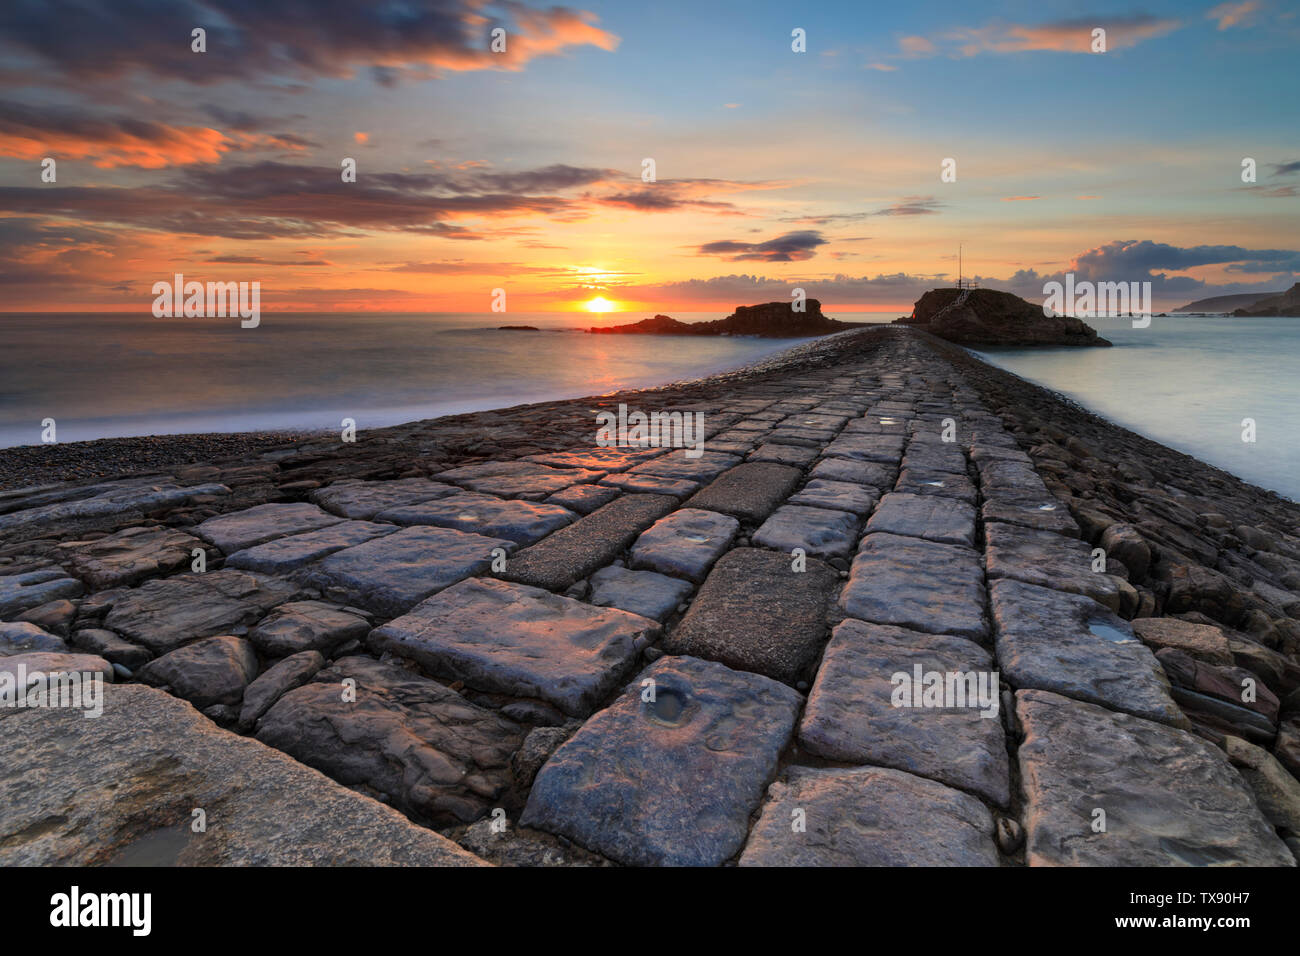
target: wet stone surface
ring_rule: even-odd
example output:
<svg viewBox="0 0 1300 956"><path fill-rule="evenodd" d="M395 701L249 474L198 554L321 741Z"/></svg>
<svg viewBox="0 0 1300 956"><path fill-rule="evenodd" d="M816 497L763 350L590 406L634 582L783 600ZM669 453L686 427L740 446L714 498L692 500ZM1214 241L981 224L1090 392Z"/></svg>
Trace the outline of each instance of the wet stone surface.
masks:
<svg viewBox="0 0 1300 956"><path fill-rule="evenodd" d="M808 555L825 560L831 558L847 558L852 552L860 522L858 515L845 511L838 511L795 504L787 504L777 509L753 534L753 543L789 554L799 547Z"/></svg>
<svg viewBox="0 0 1300 956"><path fill-rule="evenodd" d="M836 627L811 690L799 732L800 745L820 757L841 762L892 767L971 791L998 805L1008 804L1010 781L994 664L988 652L965 638L924 634L906 629L848 620ZM960 685L965 706L927 706L915 668L926 673L975 675L975 684L964 680ZM978 691L981 677L987 690L982 707ZM931 703L951 704L955 701L936 697ZM893 679L901 673L907 682Z"/></svg>
<svg viewBox="0 0 1300 956"><path fill-rule="evenodd" d="M1021 691L1016 694L1018 715L1026 735L1018 753L1025 794L1026 858L1030 865L1158 866L1255 865L1295 865L1294 859L1261 813L1250 790L1219 749L1191 733L1043 691ZM1106 832L1093 832L1096 807L1106 811Z"/></svg>
<svg viewBox="0 0 1300 956"><path fill-rule="evenodd" d="M830 510L850 513L859 518L865 518L876 504L876 497L872 488L852 482L821 479L813 479L808 482L800 492L789 500L790 505L824 508Z"/></svg>
<svg viewBox="0 0 1300 956"><path fill-rule="evenodd" d="M121 594L113 602L104 622L108 628L158 654L164 654L196 639L246 630L274 607L293 599L300 591L298 585L284 579L229 569L200 573L188 573L151 581Z"/></svg>
<svg viewBox="0 0 1300 956"><path fill-rule="evenodd" d="M377 516L378 520L401 525L426 525L448 528L493 537L504 538L524 546L534 543L550 533L577 520L575 514L557 505L499 498L482 493L460 493L421 503L399 506L380 512Z"/></svg>
<svg viewBox="0 0 1300 956"><path fill-rule="evenodd" d="M934 495L912 495L901 493L892 493L884 496L866 526L867 533L883 532L896 535L912 536L945 543L973 546L975 533L975 514L972 506L961 500Z"/></svg>
<svg viewBox="0 0 1300 956"><path fill-rule="evenodd" d="M951 634L979 641L987 639L988 628L984 618L985 589L977 552L964 547L875 532L863 538L839 602L847 616L873 623L899 625L928 633Z"/></svg>
<svg viewBox="0 0 1300 956"><path fill-rule="evenodd" d="M456 486L432 481L422 478L387 481L340 480L310 493L310 499L325 510L345 518L371 520L381 511L394 507L433 499L455 493L459 490Z"/></svg>
<svg viewBox="0 0 1300 956"><path fill-rule="evenodd" d="M596 572L590 579L590 603L598 607L613 607L661 622L666 619L694 589L689 582L650 571L638 571L612 566Z"/></svg>
<svg viewBox="0 0 1300 956"><path fill-rule="evenodd" d="M346 785L364 784L389 798L394 806L437 825L473 820L486 812L510 785L509 759L523 741L522 727L495 713L472 704L455 691L396 666L360 656L343 658L317 674L312 682L286 693L262 716L256 737ZM347 700L345 680L355 681L355 700Z"/></svg>
<svg viewBox="0 0 1300 956"><path fill-rule="evenodd" d="M1171 698L1169 682L1154 655L1134 635L1127 623L1087 597L1007 580L991 583L991 601L998 659L1006 679L1013 687L1046 690L1179 726L1187 726L1186 720Z"/></svg>
<svg viewBox="0 0 1300 956"><path fill-rule="evenodd" d="M465 578L489 570L495 549L514 551L515 542L442 528L410 527L381 538L332 554L303 572L303 579L332 598L339 598L373 612L387 616L399 615L430 595Z"/></svg>
<svg viewBox="0 0 1300 956"><path fill-rule="evenodd" d="M293 504L267 504L211 518L196 527L195 532L227 555L277 538L311 531L341 522L340 516L329 514L313 504L297 503Z"/></svg>
<svg viewBox="0 0 1300 956"><path fill-rule="evenodd" d="M990 580L1004 578L1075 593L1089 597L1113 611L1120 610L1120 590L1116 582L1109 574L1092 571L1092 550L1085 542L1062 535L1000 523L990 523L985 527L987 569Z"/></svg>
<svg viewBox="0 0 1300 956"><path fill-rule="evenodd" d="M232 554L226 560L225 567L274 574L287 574L323 557L392 533L397 530L393 525L361 521L343 521L319 530L275 539Z"/></svg>
<svg viewBox="0 0 1300 956"><path fill-rule="evenodd" d="M478 690L543 700L572 716L585 716L627 676L645 646L659 636L655 621L612 608L599 608L537 588L489 579L469 579L414 607L411 612L376 629L368 640L373 649L406 657L437 677L460 681Z"/></svg>
<svg viewBox="0 0 1300 956"><path fill-rule="evenodd" d="M932 781L895 770L872 767L845 769L817 769L792 766L783 779L773 784L739 862L739 866L944 866L999 866L999 858L993 839L993 820L988 810L975 798ZM803 811L807 832L794 832L791 823L796 810Z"/></svg>
<svg viewBox="0 0 1300 956"><path fill-rule="evenodd" d="M82 580L90 588L96 590L133 585L149 577L164 575L186 569L191 565L193 548L207 548L207 543L175 529L135 527L125 529L91 542L73 542L61 548L65 562L71 573Z"/></svg>
<svg viewBox="0 0 1300 956"><path fill-rule="evenodd" d="M682 508L657 522L640 536L631 548L631 567L681 577L697 583L703 580L710 567L728 548L739 531L739 522L732 517L700 509Z"/></svg>
<svg viewBox="0 0 1300 956"><path fill-rule="evenodd" d="M539 771L520 822L564 836L625 865L715 866L734 856L745 842L751 813L758 806L792 732L801 699L795 691L762 676L734 671L720 664L687 657L664 657L636 676L614 703L587 721ZM643 700L647 681L653 681L654 701Z"/></svg>

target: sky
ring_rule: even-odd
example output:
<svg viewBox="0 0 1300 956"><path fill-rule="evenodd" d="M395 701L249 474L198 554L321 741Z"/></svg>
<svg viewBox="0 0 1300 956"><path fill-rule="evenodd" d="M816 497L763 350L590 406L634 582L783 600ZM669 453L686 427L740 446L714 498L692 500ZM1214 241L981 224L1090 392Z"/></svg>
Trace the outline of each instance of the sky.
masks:
<svg viewBox="0 0 1300 956"><path fill-rule="evenodd" d="M959 245L964 276L1041 301L1047 281L1150 281L1157 310L1213 295L1286 289L1300 279L1299 2L998 3L595 1L572 7L480 0L6 0L0 11L0 282L6 311L149 311L160 279L259 282L264 311L488 312L503 290L507 311L726 312L740 304L787 300L799 288L830 312L907 311L924 290L956 281Z"/></svg>

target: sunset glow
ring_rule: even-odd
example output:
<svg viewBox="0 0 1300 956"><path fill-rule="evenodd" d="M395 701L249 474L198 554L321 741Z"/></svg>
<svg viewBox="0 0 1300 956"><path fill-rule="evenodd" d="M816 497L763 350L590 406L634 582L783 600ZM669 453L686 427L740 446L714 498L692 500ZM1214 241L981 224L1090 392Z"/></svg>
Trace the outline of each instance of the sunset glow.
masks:
<svg viewBox="0 0 1300 956"><path fill-rule="evenodd" d="M615 311L616 304L602 297L598 296L584 303L584 310L595 313L602 313Z"/></svg>

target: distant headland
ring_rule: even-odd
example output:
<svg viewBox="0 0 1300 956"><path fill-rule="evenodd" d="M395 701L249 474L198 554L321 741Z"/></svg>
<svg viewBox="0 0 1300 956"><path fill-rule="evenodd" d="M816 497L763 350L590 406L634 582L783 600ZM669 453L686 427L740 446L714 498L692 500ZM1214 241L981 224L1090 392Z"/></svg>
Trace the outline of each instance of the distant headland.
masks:
<svg viewBox="0 0 1300 956"><path fill-rule="evenodd" d="M1013 294L992 289L964 286L935 289L924 294L915 304L912 315L898 319L895 323L915 326L953 343L974 346L1111 346L1111 342L1099 336L1095 330L1078 318L1062 315L1047 315L1042 307Z"/></svg>
<svg viewBox="0 0 1300 956"><path fill-rule="evenodd" d="M717 336L723 335L789 338L820 336L863 326L868 323L845 322L824 316L818 299L805 299L803 311L795 311L793 303L773 302L750 306L740 306L726 319L696 323L685 323L666 315L659 314L639 322L615 326L588 328L592 334L635 334Z"/></svg>

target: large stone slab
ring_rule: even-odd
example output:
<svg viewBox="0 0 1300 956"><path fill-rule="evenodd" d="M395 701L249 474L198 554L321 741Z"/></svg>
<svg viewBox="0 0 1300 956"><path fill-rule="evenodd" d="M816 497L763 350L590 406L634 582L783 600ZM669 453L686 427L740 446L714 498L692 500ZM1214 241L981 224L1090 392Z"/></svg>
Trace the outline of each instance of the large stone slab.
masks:
<svg viewBox="0 0 1300 956"><path fill-rule="evenodd" d="M984 649L965 638L925 634L908 629L846 620L835 629L810 693L798 737L803 748L826 759L855 764L873 764L903 770L975 793L1003 807L1010 800L1010 781L1003 724L999 717L999 680L991 657ZM922 686L926 674L973 674L989 694L982 708L977 693L966 698L966 706L913 706L912 683ZM967 680L960 688L965 695L973 690ZM894 682L897 674L905 675L908 683ZM918 667L923 681L915 681Z"/></svg>
<svg viewBox="0 0 1300 956"><path fill-rule="evenodd" d="M69 649L67 643L61 638L29 622L0 622L0 657L33 652L67 653Z"/></svg>
<svg viewBox="0 0 1300 956"><path fill-rule="evenodd" d="M1002 522L1078 538L1081 531L1066 507L1055 499L1038 502L1007 502L999 500L986 501L980 510L985 523Z"/></svg>
<svg viewBox="0 0 1300 956"><path fill-rule="evenodd" d="M47 679L56 675L100 675L105 682L112 682L116 676L111 664L103 658L93 654L46 651L29 651L0 657L0 687L4 688L6 698L13 700L20 696L29 698L34 694L40 696L53 693L63 694L61 686L51 686ZM74 699L72 708L84 716L95 709L95 702L86 695L81 698L79 707ZM0 707L1 717L16 705L8 703ZM9 725L0 724L0 732Z"/></svg>
<svg viewBox="0 0 1300 956"><path fill-rule="evenodd" d="M665 453L662 448L597 447L559 452L552 452L527 456L523 460L566 469L582 469L606 472L619 472Z"/></svg>
<svg viewBox="0 0 1300 956"><path fill-rule="evenodd" d="M876 504L876 494L873 488L853 482L821 479L813 479L808 482L800 492L789 500L790 505L822 508L834 511L847 512L864 519Z"/></svg>
<svg viewBox="0 0 1300 956"><path fill-rule="evenodd" d="M255 506L251 508L210 518L198 525L194 532L228 555L279 537L304 533L338 523L343 519L309 503L274 503Z"/></svg>
<svg viewBox="0 0 1300 956"><path fill-rule="evenodd" d="M647 474L674 479L704 482L712 479L722 472L739 464L741 460L738 456L720 452L706 450L697 457L690 457L687 453L689 449L678 449L637 465L630 470L629 474Z"/></svg>
<svg viewBox="0 0 1300 956"><path fill-rule="evenodd" d="M1014 687L1047 690L1177 726L1189 726L1170 694L1170 684L1157 659L1123 620L1087 597L1002 579L991 583L992 612L995 624L996 652L1005 677Z"/></svg>
<svg viewBox="0 0 1300 956"><path fill-rule="evenodd" d="M169 574L188 568L193 558L193 548L206 548L206 543L190 535L175 529L159 527L136 527L125 529L93 541L69 543L61 548L62 559L71 572L95 590L134 585L149 577Z"/></svg>
<svg viewBox="0 0 1300 956"><path fill-rule="evenodd" d="M891 492L882 498L866 527L867 533L881 532L973 547L975 532L975 512L973 506L959 499L934 495L917 495Z"/></svg>
<svg viewBox="0 0 1300 956"><path fill-rule="evenodd" d="M1294 859L1260 811L1249 788L1219 749L1192 733L1043 691L1023 690L1016 693L1018 718L1026 736L1018 752L1026 803L1023 817L1027 832L1026 859L1030 865L1155 866L1258 865L1294 866ZM1105 832L1093 832L1097 809L1105 812Z"/></svg>
<svg viewBox="0 0 1300 956"><path fill-rule="evenodd" d="M979 463L979 475L981 488L986 500L993 500L1005 503L1020 502L1043 503L1053 499L1044 483L1031 464L1015 460L986 460Z"/></svg>
<svg viewBox="0 0 1300 956"><path fill-rule="evenodd" d="M69 577L59 568L44 568L37 570L0 576L0 619L11 619L31 609L56 600L79 597L84 593L84 587L80 581Z"/></svg>
<svg viewBox="0 0 1300 956"><path fill-rule="evenodd" d="M897 465L902 458L905 438L901 435L888 435L864 433L843 433L825 447L822 453L824 457L835 457Z"/></svg>
<svg viewBox="0 0 1300 956"><path fill-rule="evenodd" d="M450 866L481 865L481 861L431 830L413 824L395 810L344 787L265 744L221 730L189 704L153 688L136 684L106 686L104 714L91 721L69 708L23 710L0 717L0 864L4 866L96 866L111 862L150 866L182 865L197 866ZM191 810L207 810L207 832L193 833Z"/></svg>
<svg viewBox="0 0 1300 956"><path fill-rule="evenodd" d="M817 458L819 453L817 449L800 446L769 442L765 442L747 456L747 462L757 463L766 462L801 468L809 464Z"/></svg>
<svg viewBox="0 0 1300 956"><path fill-rule="evenodd" d="M472 704L452 689L395 665L358 655L344 657L318 673L312 682L284 694L259 720L256 737L346 785L365 785L388 797L393 805L418 818L439 826L472 821L488 812L511 784L509 757L523 743L524 728L493 711ZM346 679L355 682L355 701L344 693Z"/></svg>
<svg viewBox="0 0 1300 956"><path fill-rule="evenodd" d="M357 610L351 610L321 601L298 601L280 605L249 631L248 637L257 648L269 657L282 657L310 650L328 652L348 641L362 639L370 631L370 622Z"/></svg>
<svg viewBox="0 0 1300 956"><path fill-rule="evenodd" d="M478 690L546 701L573 716L585 716L619 685L636 663L641 651L659 635L657 622L616 609L599 608L537 588L491 579L470 579L448 589L371 633L370 646L414 660L433 675L462 682Z"/></svg>
<svg viewBox="0 0 1300 956"><path fill-rule="evenodd" d="M670 495L680 499L685 499L694 494L701 488L701 481L689 479L679 479L644 473L622 473L604 477L600 484L634 494Z"/></svg>
<svg viewBox="0 0 1300 956"><path fill-rule="evenodd" d="M898 475L898 467L894 464L853 460L845 458L825 458L817 463L810 472L810 478L859 483L878 491L892 488Z"/></svg>
<svg viewBox="0 0 1300 956"><path fill-rule="evenodd" d="M915 468L905 468L899 474L894 491L907 494L955 498L973 505L978 494L974 484L968 476Z"/></svg>
<svg viewBox="0 0 1300 956"><path fill-rule="evenodd" d="M423 599L471 575L487 571L491 567L493 550L500 548L508 553L517 547L512 541L442 528L408 527L389 535L333 554L304 570L302 579L321 589L328 598L344 601L385 616L400 615Z"/></svg>
<svg viewBox="0 0 1300 956"><path fill-rule="evenodd" d="M426 502L395 507L378 513L378 520L404 525L428 525L448 528L511 540L520 545L532 544L551 532L567 525L577 518L575 514L557 505L501 498L473 492L463 492Z"/></svg>
<svg viewBox="0 0 1300 956"><path fill-rule="evenodd" d="M589 602L598 607L613 607L661 622L673 613L677 607L693 591L693 586L688 582L651 571L636 571L617 566L611 566L600 570L591 576Z"/></svg>
<svg viewBox="0 0 1300 956"><path fill-rule="evenodd" d="M148 582L115 598L105 620L106 627L158 654L164 654L196 639L222 634L241 633L276 606L291 599L299 593L298 586L286 580L229 569L201 573L188 573Z"/></svg>
<svg viewBox="0 0 1300 956"><path fill-rule="evenodd" d="M90 526L110 520L116 522L177 506L201 497L229 495L229 487L215 483L191 486L176 485L170 478L160 479L155 477L112 482L80 488L61 487L42 496L48 503L0 515L0 540L23 540L48 531L52 526L75 527Z"/></svg>
<svg viewBox="0 0 1300 956"><path fill-rule="evenodd" d="M275 539L232 554L226 559L225 566L270 574L286 574L331 554L392 533L396 530L392 525L363 521L341 521L316 531Z"/></svg>
<svg viewBox="0 0 1300 956"><path fill-rule="evenodd" d="M612 705L593 717L549 759L537 775L520 823L565 836L587 848L628 865L716 866L735 855L745 841L750 815L758 805L792 731L801 697L789 688L759 675L736 672L719 664L686 657L664 657L636 676ZM652 685L654 701L642 699Z"/></svg>
<svg viewBox="0 0 1300 956"><path fill-rule="evenodd" d="M1121 608L1121 590L1116 580L1106 573L1093 571L1092 549L1086 542L1058 534L1000 523L986 524L986 563L989 580L1006 578L1087 596L1115 612Z"/></svg>
<svg viewBox="0 0 1300 956"><path fill-rule="evenodd" d="M257 677L258 661L252 645L246 640L232 636L218 636L197 641L170 652L146 664L135 675L144 683L169 690L173 694L188 700L201 710L215 704L235 705L240 703L245 687Z"/></svg>
<svg viewBox="0 0 1300 956"><path fill-rule="evenodd" d="M897 625L933 634L951 634L982 642L989 634L984 617L985 585L977 553L964 547L891 534L873 533L864 538L850 569L850 577L840 597L840 605L848 616L872 623Z"/></svg>
<svg viewBox="0 0 1300 956"><path fill-rule="evenodd" d="M604 475L605 471L580 468L568 469L553 468L537 462L522 461L492 462L460 467L439 473L436 478L443 482L450 482L471 490L501 497L540 500L569 486L594 482Z"/></svg>
<svg viewBox="0 0 1300 956"><path fill-rule="evenodd" d="M802 472L797 468L772 462L745 462L724 472L686 502L686 507L704 509L731 515L744 521L756 523L767 517L780 502L786 498L799 482Z"/></svg>
<svg viewBox="0 0 1300 956"><path fill-rule="evenodd" d="M561 591L615 560L644 530L676 507L677 501L670 496L632 494L621 497L549 536L542 541L511 556L501 577L526 584Z"/></svg>
<svg viewBox="0 0 1300 956"><path fill-rule="evenodd" d="M1191 657L1208 663L1230 665L1234 663L1234 657L1227 638L1222 629L1213 626L1193 623L1175 618L1162 617L1134 619L1130 624L1136 636L1155 651L1170 648L1182 651Z"/></svg>
<svg viewBox="0 0 1300 956"><path fill-rule="evenodd" d="M752 548L737 548L729 552L715 565L683 619L663 643L667 652L711 659L740 670L753 671L793 685L809 677L828 634L826 615L840 581L835 570L815 559L806 559L806 571L794 572L790 556Z"/></svg>
<svg viewBox="0 0 1300 956"><path fill-rule="evenodd" d="M927 779L884 768L822 769L791 767L769 790L760 817L739 860L739 866L860 867L949 866L998 866L1000 861L993 839L993 820L988 810L975 798ZM799 810L807 828L797 832L791 824Z"/></svg>
<svg viewBox="0 0 1300 956"><path fill-rule="evenodd" d="M852 552L860 522L858 515L850 512L793 504L787 504L777 509L754 533L752 540L755 544L791 554L795 548L801 548L808 555L823 559L847 558Z"/></svg>
<svg viewBox="0 0 1300 956"><path fill-rule="evenodd" d="M909 444L901 463L903 470L912 469L948 473L964 477L967 470L966 458L959 444L934 441L913 439Z"/></svg>
<svg viewBox="0 0 1300 956"><path fill-rule="evenodd" d="M545 499L545 503L559 506L580 515L587 515L617 498L622 492L620 488L597 484L578 484L561 490Z"/></svg>
<svg viewBox="0 0 1300 956"><path fill-rule="evenodd" d="M366 481L350 479L335 482L329 486L311 491L309 499L325 510L349 519L371 520L381 511L394 507L429 500L458 492L457 486L436 482L423 478L410 478L388 481Z"/></svg>
<svg viewBox="0 0 1300 956"><path fill-rule="evenodd" d="M737 535L740 525L736 518L710 511L691 508L682 508L661 519L640 535L631 547L631 567L685 578L698 583L703 580L712 564L725 552Z"/></svg>

